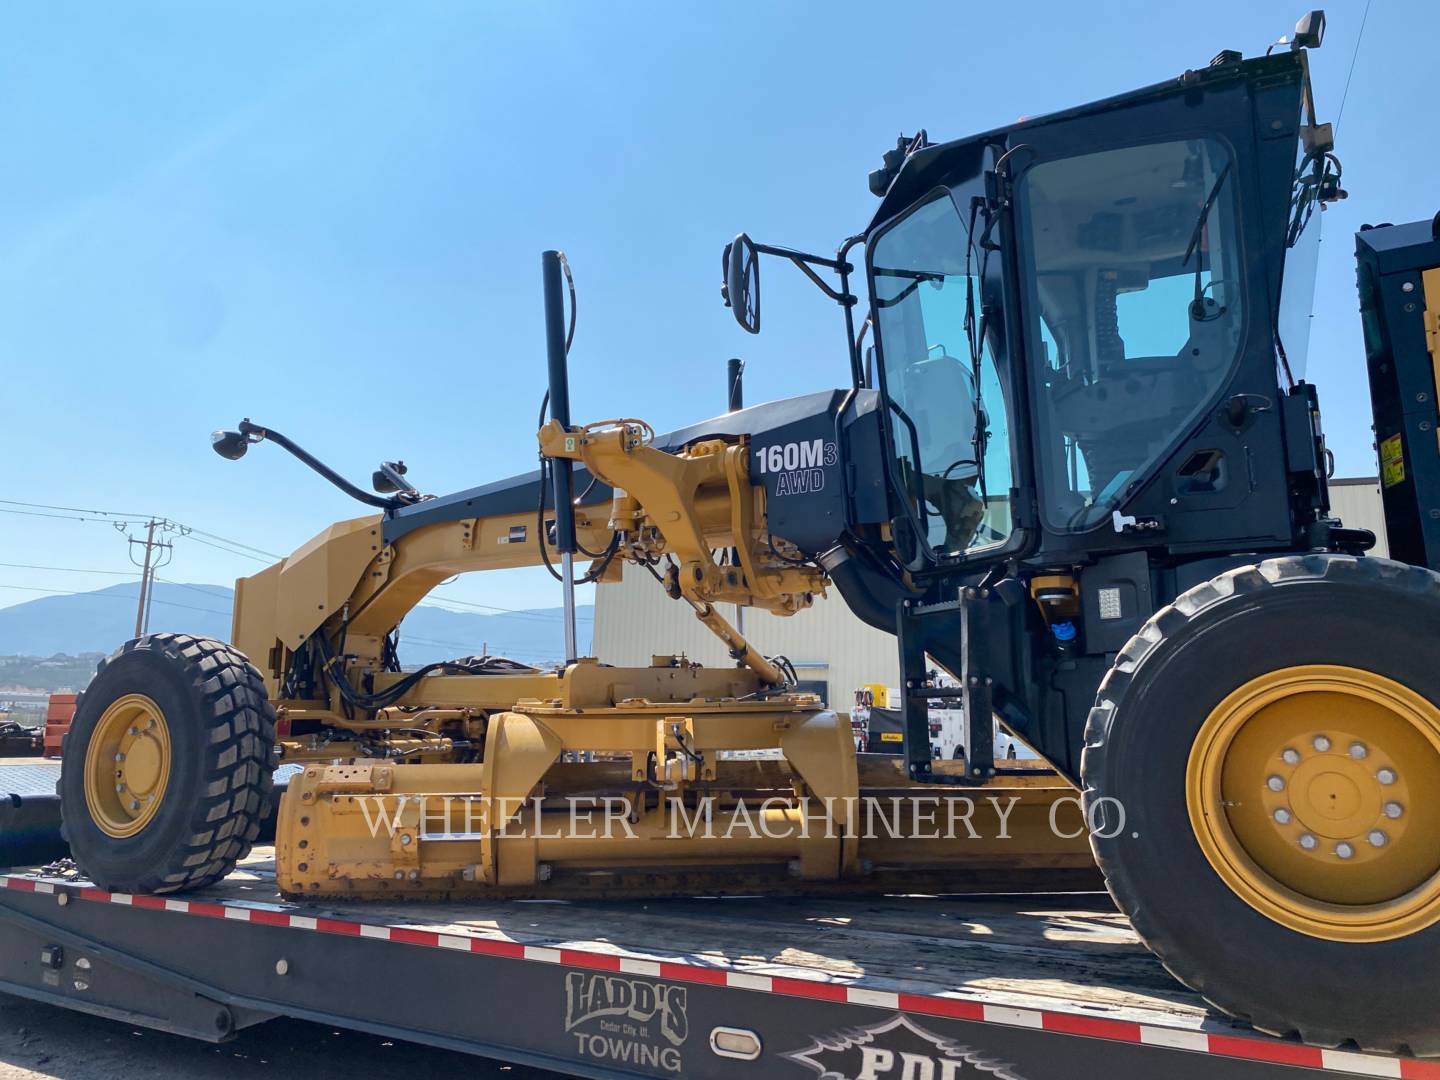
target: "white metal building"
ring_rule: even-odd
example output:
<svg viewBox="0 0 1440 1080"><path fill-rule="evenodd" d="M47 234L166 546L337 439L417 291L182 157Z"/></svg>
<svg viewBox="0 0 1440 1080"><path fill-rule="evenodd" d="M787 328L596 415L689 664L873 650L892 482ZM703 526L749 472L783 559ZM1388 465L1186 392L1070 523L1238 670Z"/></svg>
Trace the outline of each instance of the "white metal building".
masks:
<svg viewBox="0 0 1440 1080"><path fill-rule="evenodd" d="M803 682L825 683L829 704L848 711L854 690L867 683L897 684L899 667L896 639L859 621L832 588L828 598L817 598L813 608L787 618L753 610L745 612L745 633L763 654L789 656ZM622 582L597 586L593 649L599 658L615 665L644 666L655 653L681 652L703 664L719 666L732 663L719 641L696 620L688 605L668 598L653 577L641 568L627 565ZM1387 554L1378 479L1333 479L1330 487L1334 511L1348 526L1372 529L1379 540L1374 554ZM722 610L730 619L734 609Z"/></svg>

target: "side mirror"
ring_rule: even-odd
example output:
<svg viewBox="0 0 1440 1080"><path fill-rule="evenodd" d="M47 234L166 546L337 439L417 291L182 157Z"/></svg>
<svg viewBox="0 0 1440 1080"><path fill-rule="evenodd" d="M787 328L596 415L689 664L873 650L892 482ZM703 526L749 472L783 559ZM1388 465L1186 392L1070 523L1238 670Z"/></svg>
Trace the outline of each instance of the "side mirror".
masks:
<svg viewBox="0 0 1440 1080"><path fill-rule="evenodd" d="M243 433L233 430L218 430L211 434L212 447L217 454L229 460L238 460L244 456L248 450L249 438Z"/></svg>
<svg viewBox="0 0 1440 1080"><path fill-rule="evenodd" d="M1291 42L1292 49L1318 49L1322 45L1325 29L1325 15L1323 10L1311 10L1297 22Z"/></svg>
<svg viewBox="0 0 1440 1080"><path fill-rule="evenodd" d="M738 324L749 333L758 335L760 328L760 296L758 252L754 243L744 232L723 250L722 263L724 278L722 293L726 306L731 308Z"/></svg>

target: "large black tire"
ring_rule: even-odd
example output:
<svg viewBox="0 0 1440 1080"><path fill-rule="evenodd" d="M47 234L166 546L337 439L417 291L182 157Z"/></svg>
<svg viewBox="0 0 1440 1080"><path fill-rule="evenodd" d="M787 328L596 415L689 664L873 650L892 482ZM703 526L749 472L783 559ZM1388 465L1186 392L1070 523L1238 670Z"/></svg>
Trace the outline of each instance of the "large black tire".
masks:
<svg viewBox="0 0 1440 1080"><path fill-rule="evenodd" d="M133 893L167 893L203 887L227 875L248 852L258 836L271 798L276 720L260 674L239 651L218 640L160 632L133 640L98 665L96 676L80 698L74 719L64 741L59 785L64 835L80 871L102 888ZM112 703L132 693L146 696L162 709L172 746L167 786L154 815L135 836L115 837L99 827L86 804L85 755L99 720Z"/></svg>
<svg viewBox="0 0 1440 1080"><path fill-rule="evenodd" d="M1440 671L1435 644L1440 632L1440 575L1382 559L1316 555L1275 559L1218 576L1158 612L1124 648L1099 689L1088 723L1081 770L1087 807L1097 828L1091 844L1112 896L1147 945L1174 975L1219 1008L1270 1032L1329 1047L1352 1041L1365 1049L1440 1054L1440 923L1388 941L1345 942L1299 933L1262 914L1232 891L1206 858L1187 811L1186 775L1191 746L1212 709L1247 681L1293 665L1332 664L1375 672L1440 705Z"/></svg>

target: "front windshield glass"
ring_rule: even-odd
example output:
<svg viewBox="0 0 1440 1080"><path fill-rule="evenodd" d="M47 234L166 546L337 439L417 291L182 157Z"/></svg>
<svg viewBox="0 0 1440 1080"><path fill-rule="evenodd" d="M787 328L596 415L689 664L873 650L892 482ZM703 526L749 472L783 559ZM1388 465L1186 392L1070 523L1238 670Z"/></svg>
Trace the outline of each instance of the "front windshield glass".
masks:
<svg viewBox="0 0 1440 1080"><path fill-rule="evenodd" d="M1058 531L1083 531L1109 520L1135 482L1170 449L1221 388L1237 355L1243 324L1241 266L1235 178L1229 153L1217 140L1193 139L1106 150L1037 164L1024 172L1018 189L1026 266L1030 366L1035 373L1040 505L1047 526Z"/></svg>
<svg viewBox="0 0 1440 1080"><path fill-rule="evenodd" d="M977 234L967 262L967 228L948 192L940 192L879 237L870 247L878 350L900 483L907 501L931 548L945 554L961 553L1004 542L1011 533L1009 494L1012 485L1008 420L995 361L987 340L973 356L967 326L967 311L977 339L984 336L982 269L985 263Z"/></svg>

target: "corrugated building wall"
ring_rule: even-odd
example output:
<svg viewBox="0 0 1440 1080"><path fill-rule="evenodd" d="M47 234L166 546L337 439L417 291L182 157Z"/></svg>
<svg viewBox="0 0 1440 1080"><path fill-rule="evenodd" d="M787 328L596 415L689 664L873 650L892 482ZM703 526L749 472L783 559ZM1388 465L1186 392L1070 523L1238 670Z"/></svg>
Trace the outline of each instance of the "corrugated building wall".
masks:
<svg viewBox="0 0 1440 1080"><path fill-rule="evenodd" d="M827 702L845 712L853 701L853 691L868 682L896 686L899 668L896 639L864 624L850 612L834 589L826 599L817 599L813 607L788 619L749 609L745 614L746 634L763 654L789 656L802 680L827 683ZM721 644L694 617L688 605L666 597L657 581L640 567L626 565L622 582L597 586L593 651L602 661L623 666L646 666L654 654L682 653L704 664L718 666L732 663ZM1372 529L1380 540L1374 554L1386 554L1378 479L1337 479L1330 483L1334 511L1348 526ZM733 623L733 607L721 610Z"/></svg>
<svg viewBox="0 0 1440 1080"><path fill-rule="evenodd" d="M745 635L766 655L784 654L794 663L801 680L827 683L827 703L846 712L853 700L853 690L869 681L895 685L899 669L896 639L859 621L832 587L827 598L817 598L812 608L786 618L748 608L745 613ZM710 667L734 664L719 641L698 622L687 604L667 598L660 586L643 568L625 565L623 581L596 587L595 653L604 662L627 666L648 664L653 654L681 653ZM733 623L734 608L723 604L719 610Z"/></svg>
<svg viewBox="0 0 1440 1080"><path fill-rule="evenodd" d="M1341 519L1346 526L1369 529L1376 534L1377 543L1371 554L1383 557L1388 555L1388 543L1385 528L1380 488L1378 478L1358 478L1336 479L1330 481L1330 492L1333 514Z"/></svg>

